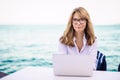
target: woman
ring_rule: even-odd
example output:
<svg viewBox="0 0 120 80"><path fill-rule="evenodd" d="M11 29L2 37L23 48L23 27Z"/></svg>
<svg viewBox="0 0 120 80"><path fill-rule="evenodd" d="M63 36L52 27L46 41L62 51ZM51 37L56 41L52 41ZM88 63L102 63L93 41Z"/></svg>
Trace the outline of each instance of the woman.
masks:
<svg viewBox="0 0 120 80"><path fill-rule="evenodd" d="M60 42L59 47L59 51L60 53L69 54L77 54L81 55L85 54L86 55L90 55L94 56L94 62L95 60L94 69L96 69L96 60L97 52L96 39L93 28L91 20L89 14L86 9L85 9L82 7L77 7L79 8L75 8L72 13L68 22L66 30L65 30L63 35L62 36L59 40Z"/></svg>

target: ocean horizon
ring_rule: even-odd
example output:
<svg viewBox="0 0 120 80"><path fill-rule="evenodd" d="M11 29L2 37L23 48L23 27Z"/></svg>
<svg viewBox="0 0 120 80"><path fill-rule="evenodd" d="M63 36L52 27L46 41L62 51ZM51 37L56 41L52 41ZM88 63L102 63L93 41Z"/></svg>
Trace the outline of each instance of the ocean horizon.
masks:
<svg viewBox="0 0 120 80"><path fill-rule="evenodd" d="M4 72L10 74L19 70L25 67L30 66L39 66L52 67L52 54L57 52L57 47L58 41L60 37L63 33L66 27L66 25L0 25L0 56L1 54L0 61L0 72ZM104 54L106 55L107 65L107 70L110 71L117 71L118 66L120 63L120 42L119 44L120 38L120 24L116 24L114 25L94 25L94 29L98 44L98 50Z"/></svg>

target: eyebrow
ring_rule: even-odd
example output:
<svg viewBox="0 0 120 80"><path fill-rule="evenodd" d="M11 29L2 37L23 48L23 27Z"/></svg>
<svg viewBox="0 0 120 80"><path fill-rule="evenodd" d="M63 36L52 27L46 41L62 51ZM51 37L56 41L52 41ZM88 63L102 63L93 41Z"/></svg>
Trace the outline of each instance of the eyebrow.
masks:
<svg viewBox="0 0 120 80"><path fill-rule="evenodd" d="M86 21L86 18L72 18L75 19L80 19L78 20L83 19L81 20L85 19Z"/></svg>

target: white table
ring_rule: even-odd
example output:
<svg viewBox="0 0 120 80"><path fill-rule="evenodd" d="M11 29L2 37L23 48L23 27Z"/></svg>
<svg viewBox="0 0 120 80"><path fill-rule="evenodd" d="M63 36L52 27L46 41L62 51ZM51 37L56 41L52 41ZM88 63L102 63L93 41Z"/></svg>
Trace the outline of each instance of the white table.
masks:
<svg viewBox="0 0 120 80"><path fill-rule="evenodd" d="M1 80L120 80L120 72L116 72L104 71L94 71L93 76L91 77L73 77L59 76L55 76L53 72L53 68L43 67L27 67L23 69L9 75L0 79Z"/></svg>

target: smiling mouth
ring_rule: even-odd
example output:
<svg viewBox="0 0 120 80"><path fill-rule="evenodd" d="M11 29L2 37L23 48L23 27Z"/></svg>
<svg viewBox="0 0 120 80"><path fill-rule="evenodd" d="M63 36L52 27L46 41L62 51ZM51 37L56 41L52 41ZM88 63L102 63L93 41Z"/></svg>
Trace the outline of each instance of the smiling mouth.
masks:
<svg viewBox="0 0 120 80"><path fill-rule="evenodd" d="M78 28L83 28L81 27L75 27Z"/></svg>

